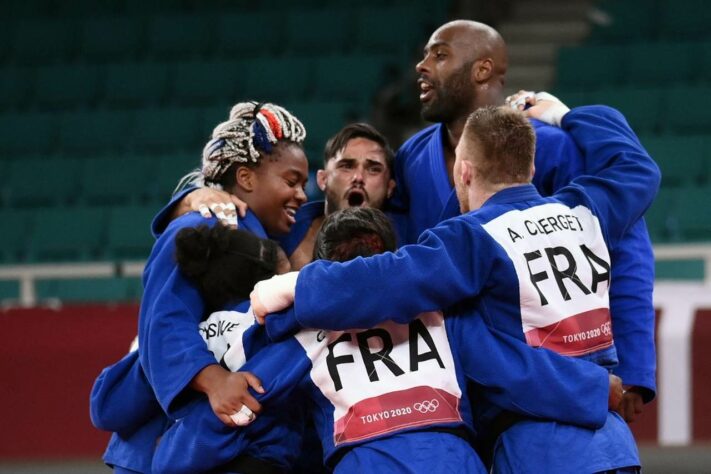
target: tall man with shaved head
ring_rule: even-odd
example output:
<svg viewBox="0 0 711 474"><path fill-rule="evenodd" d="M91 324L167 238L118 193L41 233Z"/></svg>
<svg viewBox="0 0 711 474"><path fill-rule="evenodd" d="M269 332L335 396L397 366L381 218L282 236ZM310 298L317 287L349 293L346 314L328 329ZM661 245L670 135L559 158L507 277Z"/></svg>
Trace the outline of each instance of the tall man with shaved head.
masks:
<svg viewBox="0 0 711 474"><path fill-rule="evenodd" d="M391 205L405 215L406 229L401 231L406 243L415 242L423 231L458 213L459 204L453 185L454 151L459 142L468 115L482 106L503 104L505 78L508 62L505 42L497 31L487 25L473 21L457 20L442 25L433 33L424 49L424 57L416 66L420 91L421 112L423 119L435 123L411 137L398 151L395 162L396 189ZM631 422L642 410L642 404L654 398L656 387L655 377L656 361L654 342L654 310L652 300L654 276L654 259L651 245L644 221L640 218L611 251L612 259L610 302L615 345L595 357L595 361L613 369L623 380L627 387L623 409L625 419ZM535 172L533 183L542 195L550 195L578 176L589 171L579 149L565 131L533 119L532 124L536 134Z"/></svg>
<svg viewBox="0 0 711 474"><path fill-rule="evenodd" d="M484 24L471 21L457 20L443 25L433 33L424 49L424 58L415 66L419 75L421 114L424 119L436 123L410 138L397 152L395 164L395 178L397 183L392 205L407 213L407 242L415 242L422 231L457 213L458 203L453 187L452 172L455 148L459 141L467 115L482 106L503 104L505 77L508 64L506 45L496 30ZM624 379L639 387L645 398L652 399L655 389L654 372L655 368L652 334L653 309L651 305L651 294L653 283L653 254L644 222L640 220L613 253L613 312L623 319L614 329L621 361L619 370ZM534 183L543 194L551 194L585 171L585 162L576 145L564 131L534 119L532 123L537 137ZM627 332L635 336L635 343L628 343L625 337ZM622 306L616 312L615 301L617 295ZM643 344L650 350L638 352Z"/></svg>

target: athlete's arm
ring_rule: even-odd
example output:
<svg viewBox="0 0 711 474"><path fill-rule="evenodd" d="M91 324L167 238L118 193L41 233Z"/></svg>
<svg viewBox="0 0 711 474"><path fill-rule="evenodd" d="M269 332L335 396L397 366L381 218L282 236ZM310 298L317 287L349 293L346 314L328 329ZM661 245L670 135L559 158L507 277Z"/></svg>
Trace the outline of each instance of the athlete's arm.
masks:
<svg viewBox="0 0 711 474"><path fill-rule="evenodd" d="M654 336L655 314L653 303L654 275L654 258L651 244L644 222L641 218L630 229L611 252L612 268L612 277L610 289L610 305L614 340L620 364L613 369L614 373L622 378L626 385L637 388L628 391L630 397L639 397L646 403L654 398L656 390L656 356ZM633 410L625 414L625 418L631 421L635 414Z"/></svg>
<svg viewBox="0 0 711 474"><path fill-rule="evenodd" d="M612 277L610 289L610 306L613 332L619 365L612 370L628 383L623 414L627 421L632 421L635 415L642 409L642 400L649 401L654 398L656 387L655 379L656 361L654 342L654 310L652 297L654 284L654 259L652 247L644 221L640 219L626 232L616 247L610 250L612 270ZM536 134L536 171L532 182L543 195L550 195L567 185L576 177L586 173L585 159L570 135L560 128L532 119Z"/></svg>
<svg viewBox="0 0 711 474"><path fill-rule="evenodd" d="M529 346L525 342L486 325L483 318L475 314L451 314L445 319L449 338L453 341L466 378L484 387L487 392L487 398L502 408L533 417L550 419L597 429L605 423L608 409L616 409L622 397L622 384L611 385L607 370L593 363L559 355L546 349L535 349Z"/></svg>
<svg viewBox="0 0 711 474"><path fill-rule="evenodd" d="M295 317L302 327L338 330L373 327L387 319L406 324L422 312L440 310L478 294L496 261L495 243L478 224L468 222L465 216L459 216L423 233L417 245L404 246L395 253L386 253L367 258L359 258L343 263L319 261L306 266L299 272L295 289Z"/></svg>
<svg viewBox="0 0 711 474"><path fill-rule="evenodd" d="M285 341L267 346L251 358L242 368L253 373L264 382L265 391L261 393L254 392L251 394L265 406L264 415L259 415L253 423L245 427L235 429L227 426L215 417L208 403L203 398L188 406L184 416L175 423L162 437L155 454L153 464L153 472L180 473L201 472L216 468L246 451L253 442L265 444L267 435L272 440L278 440L279 436L294 436L295 427L290 425L290 420L279 420L271 415L276 405L283 404L296 413L304 407L287 404L300 398L292 396L300 381L307 375L311 365L303 350L293 337ZM290 444L285 441L285 447Z"/></svg>
<svg viewBox="0 0 711 474"><path fill-rule="evenodd" d="M212 188L197 188L193 186L182 190L175 194L168 203L158 213L154 218L151 225L152 234L156 237L160 236L172 221L185 214L192 211L198 211L204 218L209 219L214 215L225 225L235 227L237 215L245 217L247 205L237 197L226 192Z"/></svg>
<svg viewBox="0 0 711 474"><path fill-rule="evenodd" d="M94 383L90 397L90 414L91 420L95 427L106 431L117 432L123 437L127 437L154 417L162 412L161 408L156 399L152 389L145 376L138 360L138 352L134 351L127 355L118 362L104 369Z"/></svg>
<svg viewBox="0 0 711 474"><path fill-rule="evenodd" d="M562 116L561 127L569 132L586 157L588 175L578 176L570 185L554 195L568 204L584 204L594 210L608 239L607 246L614 248L630 226L638 220L654 199L658 190L660 181L660 171L656 164L644 149L622 115L614 109L604 106L588 106L574 109ZM586 196L588 202L582 202L579 196L581 190ZM530 114L536 112L537 105L525 111Z"/></svg>
<svg viewBox="0 0 711 474"><path fill-rule="evenodd" d="M147 378L152 387L159 402L166 413L177 417L176 411L197 393L189 387L194 379L205 369L216 364L214 356L207 348L197 329L204 312L204 305L198 289L182 275L175 263L175 236L183 227L190 227L203 223L203 218L196 214L189 214L173 222L155 244L144 272L144 291L139 320L140 360ZM222 384L232 382L232 377L215 378L213 371L209 380L197 380L201 389L223 394ZM241 407L241 400L230 400L226 407L214 407L229 419L229 415ZM236 409L231 411L232 405L236 405ZM213 219L207 224L215 224ZM219 382L216 386L209 382Z"/></svg>

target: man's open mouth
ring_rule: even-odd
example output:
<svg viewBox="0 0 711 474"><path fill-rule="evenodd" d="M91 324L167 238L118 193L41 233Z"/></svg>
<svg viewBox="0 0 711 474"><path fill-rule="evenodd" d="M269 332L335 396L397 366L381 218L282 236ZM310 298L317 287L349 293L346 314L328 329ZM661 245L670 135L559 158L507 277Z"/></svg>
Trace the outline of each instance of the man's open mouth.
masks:
<svg viewBox="0 0 711 474"><path fill-rule="evenodd" d="M348 194L347 199L349 207L358 207L362 206L365 202L365 195L362 191L358 190L353 190Z"/></svg>
<svg viewBox="0 0 711 474"><path fill-rule="evenodd" d="M430 100L434 94L434 86L428 82L423 79L419 79L418 82L420 90L420 95L419 97L421 102L426 102Z"/></svg>

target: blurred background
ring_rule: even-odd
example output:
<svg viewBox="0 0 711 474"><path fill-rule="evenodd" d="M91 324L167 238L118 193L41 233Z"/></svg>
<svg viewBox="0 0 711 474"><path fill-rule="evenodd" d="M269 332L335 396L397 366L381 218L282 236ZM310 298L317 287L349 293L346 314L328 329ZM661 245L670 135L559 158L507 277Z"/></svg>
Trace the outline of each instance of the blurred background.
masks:
<svg viewBox="0 0 711 474"><path fill-rule="evenodd" d="M87 396L99 370L124 355L135 333L143 264L151 249L150 219L168 200L180 177L198 165L202 147L216 124L226 119L232 103L250 99L277 102L294 112L308 128L306 147L312 173L321 166L324 141L348 121L365 120L384 130L395 148L421 126L414 67L432 30L449 19L471 18L499 29L509 47L508 94L519 89L550 90L570 106L597 103L619 107L663 171L662 188L646 219L655 247L659 395L633 426L648 473L711 472L711 139L711 6L703 0L448 0L444 1L368 0L172 0L3 0L0 12L0 294L0 472L106 472L99 459L109 436L90 427ZM309 195L319 198L312 176Z"/></svg>

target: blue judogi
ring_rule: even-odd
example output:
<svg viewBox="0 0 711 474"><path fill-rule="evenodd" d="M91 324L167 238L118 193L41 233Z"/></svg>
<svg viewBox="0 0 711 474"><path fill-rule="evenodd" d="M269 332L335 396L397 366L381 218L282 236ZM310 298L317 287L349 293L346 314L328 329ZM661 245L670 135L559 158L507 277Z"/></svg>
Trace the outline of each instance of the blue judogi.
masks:
<svg viewBox="0 0 711 474"><path fill-rule="evenodd" d="M177 218L159 236L144 270L144 293L139 321L139 340L140 352L131 353L116 364L104 370L97 380L92 392L91 409L92 420L98 428L115 432L104 456L105 461L117 469L126 469L141 472L149 472L157 440L174 420L188 412L193 404L205 399L204 395L192 391L187 385L203 367L216 363L214 355L208 349L203 339L195 329L204 318L204 307L198 291L179 271L175 262L175 237L182 228L216 224L216 219L207 220L194 212ZM244 454L286 467L293 459L294 447L275 432L264 436L245 450ZM290 432L289 440L300 441L301 421L293 418L294 412L275 412L267 416L285 417L284 428ZM240 227L262 238L267 236L253 213L248 212L247 216L239 221ZM268 340L264 337L249 337L244 351L250 355L258 351ZM170 204L159 215L154 223L165 213Z"/></svg>
<svg viewBox="0 0 711 474"><path fill-rule="evenodd" d="M534 350L518 339L489 329L481 318L471 315L444 317L440 312L425 313L406 325L387 322L366 330L334 331L304 330L292 337L286 335L296 326L292 311L269 318L267 326L271 338L282 340L266 347L240 368L256 375L263 382L266 393L258 396L266 414L281 406L298 409L300 396L310 400L316 427L324 449L324 463L339 472L356 472L367 466L377 466L379 471L423 473L459 471L485 473L485 469L467 440L474 431L469 403L463 392L467 379L478 383L502 406L528 416L554 418L594 428L602 427L607 409L607 371L590 363L560 356L547 350ZM204 470L239 455L254 431L269 431L260 415L255 423L242 430L229 430L214 418L205 402L166 432L156 452L154 466L155 472ZM228 346L232 338L226 334L222 347ZM578 380L580 384L565 383L571 378Z"/></svg>
<svg viewBox="0 0 711 474"><path fill-rule="evenodd" d="M587 169L595 175L582 175L551 197L542 198L533 185L520 185L497 192L478 210L448 220L421 235L418 245L406 246L395 252L342 263L318 261L301 269L296 288L295 317L302 327L318 327L335 330L351 327L369 327L389 319L404 323L422 312L457 304L459 308L476 308L490 326L539 347L545 347L565 355L585 357L605 365L614 362L608 295L611 273L608 245L614 248L652 202L659 185L659 171L621 115L610 108L598 106L574 109L564 117L562 126L584 152ZM547 472L571 472L570 466L582 466L586 472L639 465L636 447L628 427L611 413L604 428L593 433L582 428L568 427L558 431L568 433L555 438L547 435L556 422L532 422L504 433L499 441L507 450L497 449L495 463L505 472L505 465L527 466L534 472L544 466ZM545 464L552 454L567 460L565 470L555 471L556 465ZM529 437L550 441L537 451L527 450ZM616 447L607 456L595 457L605 452L600 445ZM358 291L343 291L343 287L357 285Z"/></svg>
<svg viewBox="0 0 711 474"><path fill-rule="evenodd" d="M650 401L656 393L656 357L654 341L654 326L655 314L652 297L654 278L654 260L652 247L644 220L640 218L611 249L613 270L610 303L614 334L614 347L609 354L619 357L619 362L613 370L626 384L641 387L645 401ZM443 124L436 124L419 132L402 145L397 154L395 164L396 189L390 205L401 212L405 230L400 227L405 243L415 243L422 232L437 225L441 221L459 214L459 203L449 180L445 166L443 137L447 132ZM569 135L562 130L534 119L530 120L536 133L535 175L532 182L543 196L551 195L580 175L590 172L590 165ZM638 142L636 137L630 137L632 141Z"/></svg>

